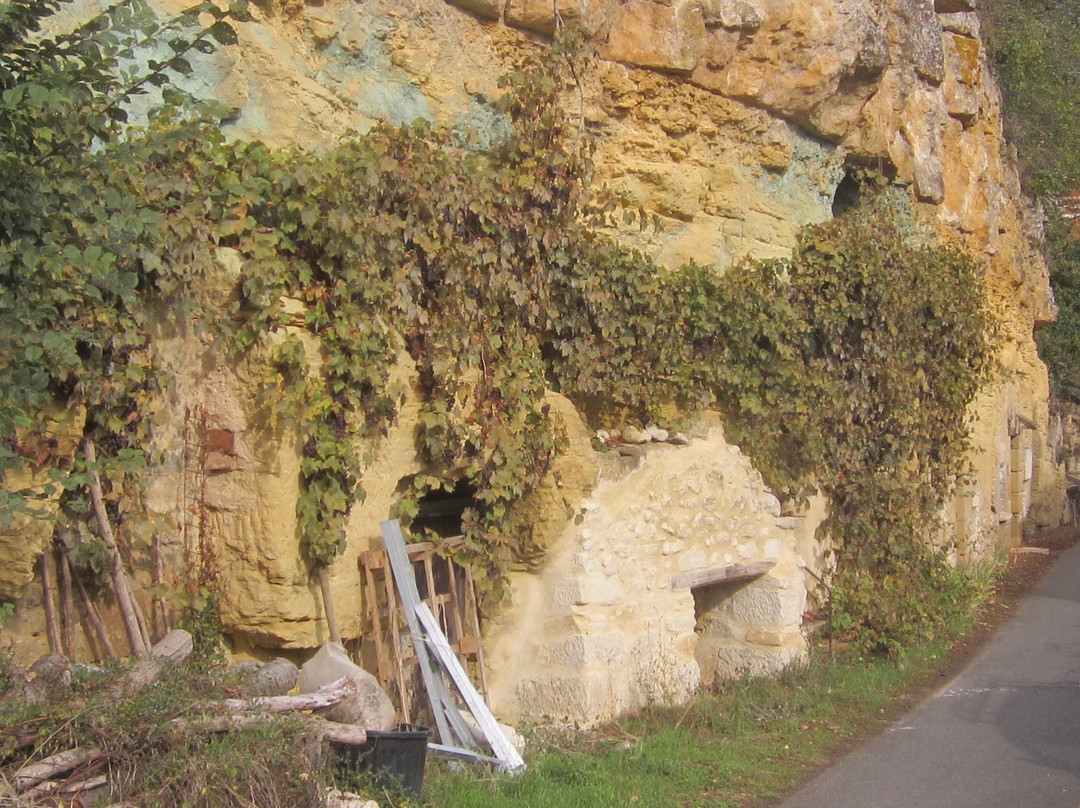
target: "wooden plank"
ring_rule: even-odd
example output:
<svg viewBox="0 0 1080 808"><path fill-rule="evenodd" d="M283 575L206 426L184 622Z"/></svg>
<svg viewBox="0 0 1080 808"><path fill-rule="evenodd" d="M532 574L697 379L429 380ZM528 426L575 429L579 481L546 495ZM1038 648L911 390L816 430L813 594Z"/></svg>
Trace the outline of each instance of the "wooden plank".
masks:
<svg viewBox="0 0 1080 808"><path fill-rule="evenodd" d="M388 566L388 561L385 550L381 549L362 551L360 555L362 564L373 569L382 569ZM415 560L425 554L437 549L434 542L422 542L406 545L406 551L411 561ZM443 543L449 546L454 547L461 543L452 538Z"/></svg>
<svg viewBox="0 0 1080 808"><path fill-rule="evenodd" d="M464 585L466 602L471 609L473 631L476 644L476 656L482 694L486 703L489 698L488 686L487 686L479 620L479 611L475 593L475 588L470 568L464 567L465 574Z"/></svg>
<svg viewBox="0 0 1080 808"><path fill-rule="evenodd" d="M448 612L444 611L444 615L447 615L447 634L452 635L459 652L459 657L464 667L466 663L464 658L465 652L464 648L465 634L462 617L466 607L463 598L458 597L460 592L453 564L447 561L447 577L451 601L453 608Z"/></svg>
<svg viewBox="0 0 1080 808"><path fill-rule="evenodd" d="M428 694L433 716L440 739L446 742L452 741L449 725L435 683L436 675L432 670L415 615L415 609L420 600L416 587L412 567L407 555L399 524L394 519L381 522L381 527L388 557L398 592L404 607L406 618L413 641L425 687Z"/></svg>
<svg viewBox="0 0 1080 808"><path fill-rule="evenodd" d="M472 684L442 632L437 620L425 604L421 603L416 607L416 614L425 633L427 642L438 661L447 672L454 683L495 754L499 759L503 768L511 772L522 768L526 765L517 750L506 738L489 709Z"/></svg>
<svg viewBox="0 0 1080 808"><path fill-rule="evenodd" d="M769 561L746 563L705 570L698 570L678 574L671 579L671 590L677 590L712 585L720 583L728 583L755 579L765 574L775 566L775 562Z"/></svg>
<svg viewBox="0 0 1080 808"><path fill-rule="evenodd" d="M487 689L481 649L475 599L470 573L467 567L459 567L451 560L438 554L463 545L463 536L451 536L438 541L408 544L404 547L413 567L415 581L426 583L429 593L424 599L445 628L447 637L465 669L471 671L470 664L475 659L481 684L481 692L487 698ZM410 723L410 704L406 697L406 673L416 662L415 655L399 643L399 607L388 557L385 548L363 551L360 556L368 591L366 598L375 602L369 612L371 623L376 632L375 643L379 679L388 692L394 686L397 691L403 721ZM435 565L445 565L450 591L440 592L437 587L440 571ZM464 629L467 623L476 636ZM380 605L384 599L387 606Z"/></svg>
<svg viewBox="0 0 1080 808"><path fill-rule="evenodd" d="M499 759L483 755L476 752L443 745L434 743L429 743L427 749L434 754L442 757L464 759L470 762L479 762L491 764L502 767L503 762Z"/></svg>
<svg viewBox="0 0 1080 808"><path fill-rule="evenodd" d="M384 550L369 550L360 553L361 563L368 570L383 569L387 567L387 562L386 555Z"/></svg>
<svg viewBox="0 0 1080 808"><path fill-rule="evenodd" d="M424 572L424 578L427 589L427 600L433 604L438 604L435 583L432 566L431 554L424 554L418 561L420 562Z"/></svg>
<svg viewBox="0 0 1080 808"><path fill-rule="evenodd" d="M472 735L449 695L444 681L438 671L433 671L416 613L421 607L426 609L419 596L412 564L409 559L399 523L395 520L386 520L381 523L381 530L397 588L404 610L421 672L441 741L452 743L456 736L459 745L469 749L473 744Z"/></svg>
<svg viewBox="0 0 1080 808"><path fill-rule="evenodd" d="M393 655L395 674L402 720L406 723L412 723L411 708L408 697L407 682L400 639L400 628L398 614L398 608L392 573L384 570L383 580L385 591L390 642Z"/></svg>
<svg viewBox="0 0 1080 808"><path fill-rule="evenodd" d="M365 594L369 608L369 619L372 626L376 651L377 667L377 674L381 685L386 689L391 682L391 670L382 635L383 631L379 613L378 592L372 567L363 565L367 590Z"/></svg>

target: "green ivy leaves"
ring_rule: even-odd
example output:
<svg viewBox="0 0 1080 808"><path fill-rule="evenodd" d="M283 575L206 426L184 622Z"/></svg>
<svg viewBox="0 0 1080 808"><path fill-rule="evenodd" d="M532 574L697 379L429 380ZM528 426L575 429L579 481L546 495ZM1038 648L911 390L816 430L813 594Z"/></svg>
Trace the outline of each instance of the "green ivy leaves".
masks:
<svg viewBox="0 0 1080 808"><path fill-rule="evenodd" d="M898 197L867 188L862 208L803 233L793 258L735 269L720 283L696 276L692 301L712 301L716 310L694 314L688 338L715 352L719 372L712 378L716 395L733 417L729 435L752 455L767 479L779 490L796 497L813 485L828 495L830 512L820 531L831 547L835 563L834 587L861 642L882 649L905 645L933 629L941 615L925 607L944 560L929 548L943 501L964 469L967 450L966 411L992 365L994 326L983 302L980 272L969 256L904 234L914 228Z"/></svg>

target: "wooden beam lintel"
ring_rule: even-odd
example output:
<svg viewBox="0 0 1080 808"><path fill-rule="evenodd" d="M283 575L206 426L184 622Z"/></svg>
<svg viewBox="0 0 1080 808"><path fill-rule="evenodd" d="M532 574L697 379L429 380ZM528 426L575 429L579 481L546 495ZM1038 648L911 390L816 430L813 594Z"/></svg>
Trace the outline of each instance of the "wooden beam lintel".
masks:
<svg viewBox="0 0 1080 808"><path fill-rule="evenodd" d="M752 563L731 565L723 567L703 570L695 570L681 573L672 577L671 584L671 590L690 589L722 583L730 583L755 579L767 573L774 567L776 562L770 561L762 561Z"/></svg>

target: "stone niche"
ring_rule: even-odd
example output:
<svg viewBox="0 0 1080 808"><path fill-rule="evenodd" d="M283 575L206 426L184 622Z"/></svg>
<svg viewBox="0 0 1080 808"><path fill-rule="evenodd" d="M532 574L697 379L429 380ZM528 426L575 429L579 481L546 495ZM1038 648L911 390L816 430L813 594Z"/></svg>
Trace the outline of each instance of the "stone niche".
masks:
<svg viewBox="0 0 1080 808"><path fill-rule="evenodd" d="M512 574L510 603L484 629L492 707L505 720L530 718L588 725L654 703L679 703L719 677L770 674L804 658L806 646L801 627L806 598L802 554L808 519L782 515L780 503L767 489L747 457L725 440L722 427L715 421L700 428L688 447L653 445L634 470L617 479L602 480L537 570Z"/></svg>
<svg viewBox="0 0 1080 808"><path fill-rule="evenodd" d="M773 566L767 562L757 565L735 565L715 571L731 574L730 579L693 587L698 642L695 656L701 669L703 684L710 685L716 681L744 676L766 676L775 674L802 658L804 649L801 624L806 602L806 593L801 581L769 575L762 568Z"/></svg>

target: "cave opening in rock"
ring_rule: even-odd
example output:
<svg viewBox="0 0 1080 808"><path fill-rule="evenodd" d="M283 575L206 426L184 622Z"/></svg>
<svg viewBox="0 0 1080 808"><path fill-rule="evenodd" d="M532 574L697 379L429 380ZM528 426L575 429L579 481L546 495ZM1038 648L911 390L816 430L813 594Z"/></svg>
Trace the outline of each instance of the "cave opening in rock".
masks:
<svg viewBox="0 0 1080 808"><path fill-rule="evenodd" d="M862 192L862 183L858 177L856 170L849 167L834 193L832 205L832 215L837 218L858 207Z"/></svg>
<svg viewBox="0 0 1080 808"><path fill-rule="evenodd" d="M452 490L439 490L429 492L419 500L417 516L413 519L412 530L416 535L430 531L440 538L448 538L461 535L463 531L462 526L462 517L467 508L474 507L476 489L466 482L459 481Z"/></svg>

